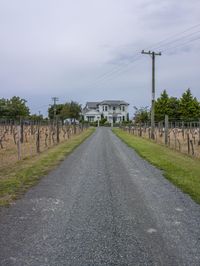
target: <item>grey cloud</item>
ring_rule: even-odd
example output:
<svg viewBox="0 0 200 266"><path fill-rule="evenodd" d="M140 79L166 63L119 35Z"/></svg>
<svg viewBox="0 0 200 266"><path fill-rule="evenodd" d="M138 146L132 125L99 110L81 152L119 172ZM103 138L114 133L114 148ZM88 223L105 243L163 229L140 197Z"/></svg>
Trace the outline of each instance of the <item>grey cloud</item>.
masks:
<svg viewBox="0 0 200 266"><path fill-rule="evenodd" d="M196 0L185 1L159 0L100 0L45 0L41 1L37 0L0 0L0 6L0 87L2 97L9 97L13 95L19 95L28 99L32 107L33 112L37 111L37 99L41 94L40 106L47 105L53 95L60 97L60 101L71 99L77 100L83 103L88 100L96 100L114 97L130 101L131 105L150 105L151 69L151 59L141 55L141 59L133 64L132 62L136 54L140 54L141 49L149 49L155 43L198 23L200 10L200 2ZM199 66L200 52L198 48L198 42L193 42L184 47L169 51L156 61L157 73L157 94L164 88L174 88L174 93L180 94L189 84L196 97L200 98L198 87L200 83L199 76ZM188 68L183 67L184 62L188 63ZM45 111L44 107L41 111Z"/></svg>

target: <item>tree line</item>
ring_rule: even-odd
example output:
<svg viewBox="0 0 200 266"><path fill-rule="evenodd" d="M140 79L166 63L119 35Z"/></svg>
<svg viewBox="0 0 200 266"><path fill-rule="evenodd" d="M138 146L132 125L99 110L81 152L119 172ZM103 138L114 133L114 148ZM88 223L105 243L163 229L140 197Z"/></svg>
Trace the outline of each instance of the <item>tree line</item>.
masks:
<svg viewBox="0 0 200 266"><path fill-rule="evenodd" d="M66 119L70 119L72 123L73 122L76 120L78 120L82 117L81 116L82 109L80 104L74 101L70 101L72 102L67 102L63 104L52 105L48 110L48 114L50 119L58 118L63 121Z"/></svg>
<svg viewBox="0 0 200 266"><path fill-rule="evenodd" d="M193 121L199 121L200 117L200 103L197 99L197 98L193 96L190 89L187 89L182 95L180 98L169 96L166 90L164 90L155 102L155 121L158 122L162 121L165 119L165 115L168 115L170 121L184 121L188 122ZM136 123L145 123L150 121L150 109L147 107L142 107L140 108L134 107L135 109L134 119Z"/></svg>
<svg viewBox="0 0 200 266"><path fill-rule="evenodd" d="M81 117L81 113L82 109L80 104L74 101L68 102L61 104L51 105L48 110L48 118L44 118L43 115L31 114L26 100L17 96L15 96L9 99L1 98L0 99L0 119L11 120L15 120L26 119L34 121L50 120L57 119L64 121L65 119L69 119L72 121L79 120Z"/></svg>
<svg viewBox="0 0 200 266"><path fill-rule="evenodd" d="M166 90L164 90L155 102L155 121L158 122L163 121L166 115L168 115L170 121L198 121L200 118L200 103L197 98L193 96L190 89L187 89L180 98L169 96ZM43 115L31 114L26 100L16 96L9 99L0 98L0 119L16 120L25 119L36 121L40 121L44 120ZM82 109L80 104L74 101L61 104L51 105L48 110L48 118L44 118L47 120L58 119L64 121L65 119L69 119L73 121L82 119L81 115ZM134 107L135 109L134 119L136 123L145 123L150 121L150 109L147 107L142 107L140 108Z"/></svg>

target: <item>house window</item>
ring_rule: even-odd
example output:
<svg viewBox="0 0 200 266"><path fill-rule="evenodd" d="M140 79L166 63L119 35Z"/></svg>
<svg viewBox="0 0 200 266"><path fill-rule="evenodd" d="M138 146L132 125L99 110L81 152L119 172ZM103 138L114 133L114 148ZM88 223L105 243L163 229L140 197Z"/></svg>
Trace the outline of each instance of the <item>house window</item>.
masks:
<svg viewBox="0 0 200 266"><path fill-rule="evenodd" d="M94 116L88 116L87 119L88 117L88 122L94 122Z"/></svg>
<svg viewBox="0 0 200 266"><path fill-rule="evenodd" d="M123 116L123 121L125 121L125 116Z"/></svg>
<svg viewBox="0 0 200 266"><path fill-rule="evenodd" d="M122 106L122 111L125 111L125 106Z"/></svg>
<svg viewBox="0 0 200 266"><path fill-rule="evenodd" d="M113 107L113 111L117 110L116 109L116 107Z"/></svg>
<svg viewBox="0 0 200 266"><path fill-rule="evenodd" d="M109 110L108 109L106 105L105 107L105 111Z"/></svg>

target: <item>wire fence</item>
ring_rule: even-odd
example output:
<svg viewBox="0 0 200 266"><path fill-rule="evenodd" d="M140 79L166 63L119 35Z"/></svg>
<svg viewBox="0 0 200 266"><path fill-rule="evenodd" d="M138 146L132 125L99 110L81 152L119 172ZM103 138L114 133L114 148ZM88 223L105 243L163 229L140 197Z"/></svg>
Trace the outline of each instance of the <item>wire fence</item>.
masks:
<svg viewBox="0 0 200 266"><path fill-rule="evenodd" d="M154 132L154 140L155 142L169 147L182 153L194 156L195 157L200 158L200 121L194 122L174 121L166 124L163 120L162 122L156 124ZM152 128L147 124L135 124L127 126L120 127L125 131L136 136L141 137L147 139L152 139Z"/></svg>
<svg viewBox="0 0 200 266"><path fill-rule="evenodd" d="M4 168L8 166L16 163L17 161L25 159L29 157L37 155L53 146L68 140L74 135L80 134L82 132L87 128L87 125L66 125L59 122L34 122L24 121L20 123L12 121L7 122L2 120L0 123L0 168Z"/></svg>

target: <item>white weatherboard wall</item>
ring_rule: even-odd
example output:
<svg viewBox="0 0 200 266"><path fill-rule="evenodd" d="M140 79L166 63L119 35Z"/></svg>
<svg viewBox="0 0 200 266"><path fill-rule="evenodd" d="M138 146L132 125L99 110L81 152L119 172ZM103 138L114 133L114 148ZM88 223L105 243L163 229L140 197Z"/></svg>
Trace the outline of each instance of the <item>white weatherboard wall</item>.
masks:
<svg viewBox="0 0 200 266"><path fill-rule="evenodd" d="M128 106L129 104L123 101L104 101L99 103L97 102L89 102L87 103L83 113L85 122L86 121L93 122L100 120L102 116L107 119L108 122L113 123L119 123L125 121L127 121L128 111Z"/></svg>
<svg viewBox="0 0 200 266"><path fill-rule="evenodd" d="M101 119L101 114L97 111L93 110L89 110L88 112L84 114L84 120L87 121L91 122L95 122Z"/></svg>

